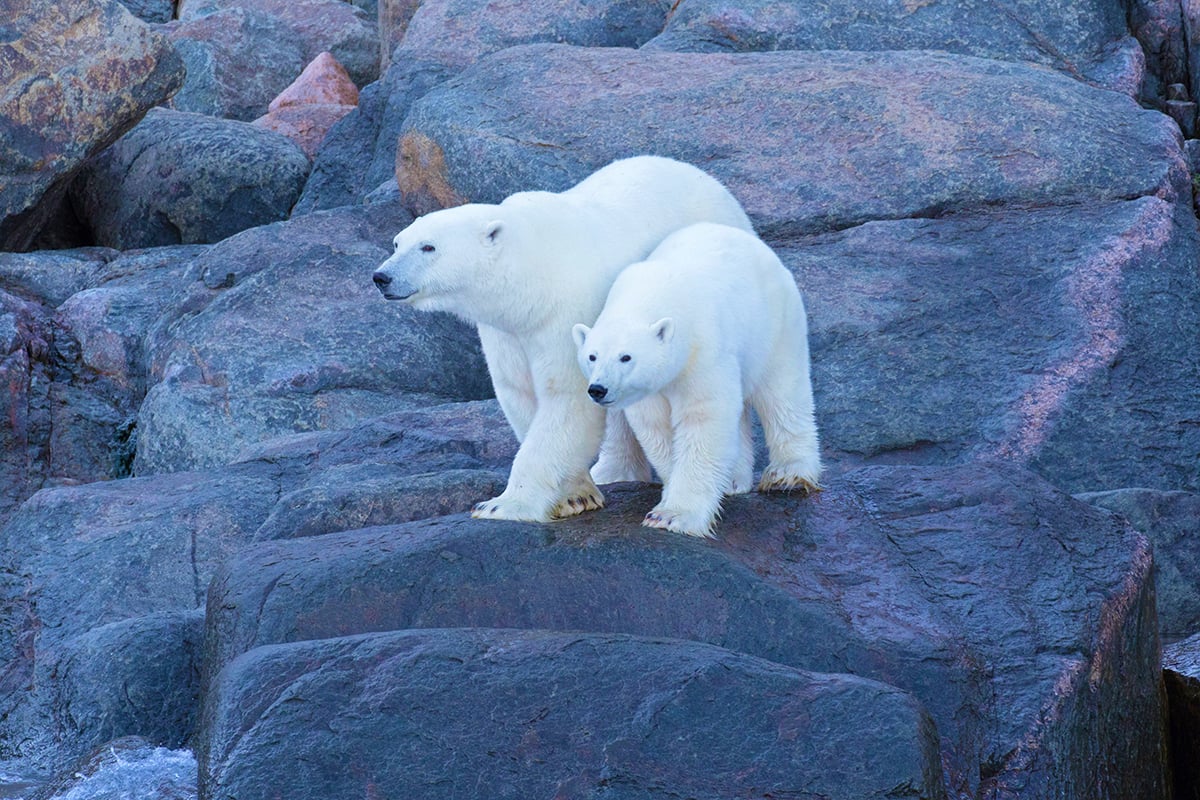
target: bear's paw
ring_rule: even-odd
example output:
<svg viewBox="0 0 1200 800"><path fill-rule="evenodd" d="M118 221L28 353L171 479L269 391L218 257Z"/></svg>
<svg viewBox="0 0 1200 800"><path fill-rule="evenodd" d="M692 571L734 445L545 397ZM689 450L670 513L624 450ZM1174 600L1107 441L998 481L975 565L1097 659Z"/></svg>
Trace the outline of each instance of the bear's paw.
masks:
<svg viewBox="0 0 1200 800"><path fill-rule="evenodd" d="M694 512L679 511L661 507L657 507L645 515L642 525L646 527L668 530L700 538L715 538L713 531L715 523L715 516Z"/></svg>

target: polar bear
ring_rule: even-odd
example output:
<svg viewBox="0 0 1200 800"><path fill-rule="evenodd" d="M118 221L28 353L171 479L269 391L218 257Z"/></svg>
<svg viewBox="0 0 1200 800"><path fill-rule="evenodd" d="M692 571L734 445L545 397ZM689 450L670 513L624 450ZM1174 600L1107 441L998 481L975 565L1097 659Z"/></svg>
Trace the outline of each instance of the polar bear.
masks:
<svg viewBox="0 0 1200 800"><path fill-rule="evenodd" d="M632 264L617 277L594 327L577 323L572 329L579 365L588 382L587 394L605 409L621 409L664 485L661 502L645 516L644 525L700 536L711 536L723 494L749 491L752 478L753 456L749 410L752 406L762 424L771 459L761 479L759 490L817 490L821 466L811 383L805 307L793 277L770 248L752 233L729 226L701 223L671 234L643 262Z"/></svg>
<svg viewBox="0 0 1200 800"><path fill-rule="evenodd" d="M605 433L605 411L587 398L586 383L577 368L570 333L572 323L594 321L617 274L626 266L647 256L669 233L699 221L719 222L751 231L751 224L738 201L714 178L694 166L663 157L641 156L615 161L564 192L517 192L499 204L469 204L423 215L394 237L395 253L374 272L373 280L385 297L425 311L447 311L477 326L496 397L520 444L503 494L474 506L472 516L544 522L600 507L604 500L595 482L649 478L649 465L620 414L612 415ZM605 455L589 475L603 436Z"/></svg>

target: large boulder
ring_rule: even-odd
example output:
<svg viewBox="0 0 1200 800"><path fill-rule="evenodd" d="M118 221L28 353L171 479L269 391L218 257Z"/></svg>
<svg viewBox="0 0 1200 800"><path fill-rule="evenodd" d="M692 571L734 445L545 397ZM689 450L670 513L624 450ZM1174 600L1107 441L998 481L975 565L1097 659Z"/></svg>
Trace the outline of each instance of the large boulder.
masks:
<svg viewBox="0 0 1200 800"><path fill-rule="evenodd" d="M932 216L999 205L1092 202L1152 195L1191 196L1177 128L1164 115L1140 109L1131 98L1090 87L1058 73L1025 65L921 52L797 52L706 54L529 44L493 54L415 102L403 125L397 158L397 180L412 211L428 211L445 193L472 202L496 202L516 190L535 188L561 191L615 158L649 152L672 156L708 168L742 201L760 234L808 233L838 230L872 220Z"/></svg>
<svg viewBox="0 0 1200 800"><path fill-rule="evenodd" d="M490 397L491 388L475 330L446 315L425 314L384 302L370 280L371 271L390 253L390 238L410 220L395 205L349 207L246 231L215 246L193 263L188 299L181 315L163 317L149 341L153 385L140 409L134 474L204 468L231 461L244 446L287 433L350 427L359 420L396 410L406 392L448 400L470 400Z"/></svg>
<svg viewBox="0 0 1200 800"><path fill-rule="evenodd" d="M8 292L38 303L50 309L56 308L77 292L84 290L105 273L108 263L119 255L116 251L106 248L80 248L65 250L40 250L24 253L0 252L0 284Z"/></svg>
<svg viewBox="0 0 1200 800"><path fill-rule="evenodd" d="M73 173L86 159L106 147L143 117L147 110L169 97L183 83L184 66L170 44L113 0L81 0L65 4L51 0L12 0L4 5L5 35L0 43L0 63L7 65L0 77L0 184L0 250L27 250L48 218L55 213Z"/></svg>
<svg viewBox="0 0 1200 800"><path fill-rule="evenodd" d="M186 24L220 12L239 9L269 17L278 38L290 40L299 46L304 63L309 63L322 52L329 51L350 73L357 84L364 85L378 78L380 58L376 19L352 3L341 0L178 0L177 18Z"/></svg>
<svg viewBox="0 0 1200 800"><path fill-rule="evenodd" d="M1165 797L1164 745L1151 555L1147 541L1114 519L1053 489L1028 472L998 464L951 468L867 467L833 479L817 499L752 494L728 500L715 543L652 532L637 525L657 499L657 488L609 486L607 510L545 526L472 520L464 515L260 545L242 552L219 572L210 588L204 678L214 700L223 695L221 671L241 655L264 645L413 628L485 627L616 633L701 641L800 669L844 673L880 680L911 692L928 708L938 727L948 788L966 796L1009 795Z"/></svg>
<svg viewBox="0 0 1200 800"><path fill-rule="evenodd" d="M403 40L391 55L391 66L375 88L341 126L335 129L315 161L314 173L297 207L307 212L358 201L395 175L398 133L412 103L434 87L487 54L515 45L539 42L562 42L584 46L636 48L660 31L671 4L662 0L558 0L535 3L496 3L485 0L423 0L405 24Z"/></svg>
<svg viewBox="0 0 1200 800"><path fill-rule="evenodd" d="M268 15L248 9L230 8L213 14L184 21L173 21L162 28L174 44L187 67L187 79L169 105L176 110L247 121L253 120L265 113L271 100L299 75L307 62L302 48L281 24Z"/></svg>
<svg viewBox="0 0 1200 800"><path fill-rule="evenodd" d="M214 688L198 751L202 796L213 799L289 797L293 800L364 796L443 798L592 797L614 793L627 798L823 797L838 800L944 797L936 731L918 701L894 687L846 675L817 675L698 643L610 635L461 629L405 632L259 648L229 665Z"/></svg>
<svg viewBox="0 0 1200 800"><path fill-rule="evenodd" d="M72 192L98 243L119 249L217 242L240 231L286 218L303 187L309 168L307 157L289 137L241 122L164 109L153 109L140 124L104 152L83 170Z"/></svg>
<svg viewBox="0 0 1200 800"><path fill-rule="evenodd" d="M942 218L872 222L837 234L774 242L785 263L795 272L809 309L817 415L825 447L850 459L935 463L976 458L1000 458L1027 465L1056 484L1077 493L1136 486L1195 491L1200 485L1194 458L1200 447L1194 388L1200 381L1200 305L1195 222L1188 207L1149 197L1132 201L954 215Z"/></svg>
<svg viewBox="0 0 1200 800"><path fill-rule="evenodd" d="M314 157L322 141L336 122L354 109L358 101L358 91L343 67L327 52L323 52L308 65L298 78L270 103L267 114L253 121L255 126L280 133L292 139L310 159Z"/></svg>
<svg viewBox="0 0 1200 800"><path fill-rule="evenodd" d="M1003 5L980 4L969 0L929 0L896 4L890 0L834 0L811 7L764 0L683 0L675 5L662 34L646 45L650 48L691 52L801 50L937 50L1009 61L1025 61L1051 66L1072 77L1135 95L1141 87L1143 56L1128 27L1126 3L1114 0L1023 0Z"/></svg>
<svg viewBox="0 0 1200 800"><path fill-rule="evenodd" d="M206 587L216 567L249 541L279 493L278 470L260 461L214 475L190 473L41 490L22 505L0 531L0 666L0 755L44 767L57 764L117 734L138 733L177 745L185 735L196 684L187 677L196 667L188 621L174 612L190 612L202 605ZM150 651L158 661L153 670L144 661Z"/></svg>

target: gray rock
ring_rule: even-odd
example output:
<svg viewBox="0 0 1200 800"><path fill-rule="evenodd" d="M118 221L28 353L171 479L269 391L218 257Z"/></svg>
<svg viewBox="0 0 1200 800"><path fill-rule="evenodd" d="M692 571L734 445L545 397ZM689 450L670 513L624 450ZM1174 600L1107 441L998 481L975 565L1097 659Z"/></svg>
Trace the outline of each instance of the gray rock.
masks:
<svg viewBox="0 0 1200 800"><path fill-rule="evenodd" d="M168 41L131 15L114 0L82 0L66 4L50 0L8 0L0 30L0 61L8 65L0 77L0 250L27 250L46 222L58 210L70 179L87 158L103 149L140 120L147 110L170 96L183 83L184 66Z"/></svg>
<svg viewBox="0 0 1200 800"><path fill-rule="evenodd" d="M548 526L473 521L464 515L260 545L227 562L210 587L203 685L214 687L221 669L257 646L390 630L477 627L616 633L701 641L801 669L857 674L909 690L925 704L938 725L948 788L970 795L1055 792L1064 797L1118 796L1165 797L1166 788L1151 555L1147 541L1112 518L1049 487L1030 473L994 464L951 468L869 467L833 479L816 499L754 495L730 499L714 543L648 532L637 524L657 499L657 488L607 487L608 509Z"/></svg>
<svg viewBox="0 0 1200 800"><path fill-rule="evenodd" d="M344 66L360 87L379 78L379 42L376 18L352 3L339 0L179 0L177 16L185 25L225 11L243 10L269 18L275 40L293 42L300 48L303 64L308 64L322 52L328 51Z"/></svg>
<svg viewBox="0 0 1200 800"><path fill-rule="evenodd" d="M480 0L424 0L406 24L403 41L391 56L391 66L379 83L361 95L359 108L330 133L315 161L313 174L297 207L304 212L360 202L365 194L396 175L398 134L413 102L484 55L515 45L538 42L560 42L588 46L629 48L641 45L660 30L670 5L662 0L600 0L497 4Z"/></svg>
<svg viewBox="0 0 1200 800"><path fill-rule="evenodd" d="M1152 195L1174 199L1191 195L1176 126L1161 114L1140 109L1131 98L1089 87L1058 73L1019 64L920 52L699 54L531 44L494 53L414 103L402 129L397 177L408 207L425 210L441 196L496 203L512 191L535 188L560 191L614 158L647 152L673 156L710 170L742 201L760 233L771 235L836 230L871 220L923 217L1007 204L1087 203Z"/></svg>
<svg viewBox="0 0 1200 800"><path fill-rule="evenodd" d="M1118 0L1020 0L1002 5L976 3L969 0L936 0L900 4L883 0L829 0L804 6L761 0L683 0L675 5L663 33L648 43L647 48L693 52L800 50L935 50L1002 60L1030 62L1047 65L1075 78L1136 96L1142 81L1142 59L1138 44L1129 34L1126 5Z"/></svg>
<svg viewBox="0 0 1200 800"><path fill-rule="evenodd" d="M5 389L0 395L0 440L0 523L11 508L38 489L48 476L49 448L51 421L49 392L51 381L50 355L53 339L53 330L46 312L40 305L0 290L0 383Z"/></svg>
<svg viewBox="0 0 1200 800"><path fill-rule="evenodd" d="M184 286L183 275L190 260L205 251L201 246L181 246L130 252L106 264L104 272L91 278L90 287L80 290L59 306L54 316L54 382L51 389L52 423L50 446L50 472L53 478L84 482L129 476L136 442L136 415L147 390L146 336L155 321L176 303Z"/></svg>
<svg viewBox="0 0 1200 800"><path fill-rule="evenodd" d="M1157 603L1160 632L1166 642L1176 641L1200 632L1200 495L1188 492L1132 488L1104 492L1086 493L1076 496L1082 501L1119 513L1137 530L1146 535L1154 547L1156 570Z"/></svg>
<svg viewBox="0 0 1200 800"><path fill-rule="evenodd" d="M113 739L136 734L156 746L180 749L191 736L197 720L200 658L204 625L202 608L191 611L164 612L101 626L66 642L53 669L55 696L53 702L54 719L66 752L79 756Z"/></svg>
<svg viewBox="0 0 1200 800"><path fill-rule="evenodd" d="M302 151L288 137L244 123L165 109L153 109L140 124L92 162L81 175L73 191L97 242L119 249L216 242L241 231L287 217L307 178L309 163Z"/></svg>
<svg viewBox="0 0 1200 800"><path fill-rule="evenodd" d="M164 317L149 339L153 384L140 410L134 474L203 468L231 461L243 447L283 434L350 427L358 421L397 409L403 393L427 394L444 400L488 398L492 391L474 330L448 316L424 314L385 303L370 281L371 272L390 252L390 239L409 220L396 206L372 205L324 212L249 231L220 243L194 262L192 292L181 317Z"/></svg>
<svg viewBox="0 0 1200 800"><path fill-rule="evenodd" d="M107 263L119 255L116 251L104 248L80 248L60 251L37 251L26 253L0 253L0 284L4 290L54 309L74 294L88 287L105 272Z"/></svg>
<svg viewBox="0 0 1200 800"><path fill-rule="evenodd" d="M1054 483L1075 493L1138 485L1164 489L1200 490L1195 454L1200 451L1200 431L1195 424L1200 387L1200 283L1195 272L1197 233L1188 206L1146 197L1135 201L954 215L941 218L874 222L835 234L772 241L803 291L809 314L817 418L830 459L938 463L975 458L1002 458L1029 466Z"/></svg>
<svg viewBox="0 0 1200 800"><path fill-rule="evenodd" d="M260 648L235 661L221 675L198 747L203 795L210 798L316 798L372 796L439 798L619 797L626 798L691 797L943 798L936 731L918 701L896 688L846 675L817 675L697 643L607 635L459 629L406 632Z"/></svg>
<svg viewBox="0 0 1200 800"><path fill-rule="evenodd" d="M43 769L79 754L79 748L103 741L105 729L158 735L181 714L182 697L192 690L173 679L189 671L186 639L147 638L156 629L187 630L180 617L161 616L133 623L128 620L173 612L191 612L201 605L213 569L246 543L266 516L278 493L277 471L262 463L232 468L217 475L192 473L43 490L24 503L0 530L0 551L5 554L0 580L0 758L23 758ZM137 661L146 650L175 653L159 662L159 674ZM113 708L122 697L143 699L145 707ZM108 647L109 666L103 665L101 647ZM93 630L114 623L125 623L123 627ZM154 710L152 697L164 703Z"/></svg>
<svg viewBox="0 0 1200 800"><path fill-rule="evenodd" d="M118 0L128 11L144 21L150 23L166 23L172 19L175 11L175 0Z"/></svg>
<svg viewBox="0 0 1200 800"><path fill-rule="evenodd" d="M300 74L307 63L302 46L276 21L268 15L248 9L232 8L203 17L184 21L173 21L162 28L174 44L187 68L187 79L169 105L176 110L247 121L255 119L266 113L270 102Z"/></svg>

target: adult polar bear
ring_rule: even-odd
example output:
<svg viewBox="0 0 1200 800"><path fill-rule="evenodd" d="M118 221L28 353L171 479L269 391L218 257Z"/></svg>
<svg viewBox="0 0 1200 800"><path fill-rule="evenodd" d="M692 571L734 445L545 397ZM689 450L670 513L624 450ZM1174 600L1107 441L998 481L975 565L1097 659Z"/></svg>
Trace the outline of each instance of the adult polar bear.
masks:
<svg viewBox="0 0 1200 800"><path fill-rule="evenodd" d="M806 313L796 282L771 249L753 234L727 226L707 223L690 226L667 237L644 262L632 264L617 277L594 327L578 324L573 327L580 368L588 378L588 393L598 405L625 410L628 421L665 486L661 502L646 516L643 525L710 537L723 494L749 491L754 462L748 408L753 406L762 423L770 457L759 488L816 490L821 469L811 386Z"/></svg>
<svg viewBox="0 0 1200 800"><path fill-rule="evenodd" d="M613 415L606 438L604 410L590 401L572 342L571 325L595 320L619 271L644 258L670 233L697 222L719 222L752 232L751 224L737 200L715 179L694 166L663 157L639 156L613 162L562 193L534 191L514 194L499 204L468 204L421 216L394 238L395 253L378 268L373 279L385 297L425 311L446 311L476 325L499 403L520 444L503 494L474 506L473 517L545 521L600 507L604 500L594 482L648 477L644 458L623 420ZM604 456L588 475L604 436Z"/></svg>

